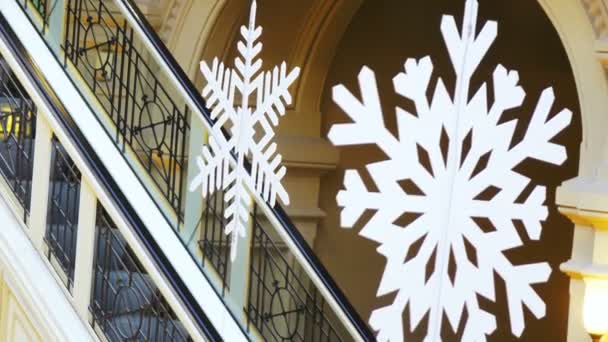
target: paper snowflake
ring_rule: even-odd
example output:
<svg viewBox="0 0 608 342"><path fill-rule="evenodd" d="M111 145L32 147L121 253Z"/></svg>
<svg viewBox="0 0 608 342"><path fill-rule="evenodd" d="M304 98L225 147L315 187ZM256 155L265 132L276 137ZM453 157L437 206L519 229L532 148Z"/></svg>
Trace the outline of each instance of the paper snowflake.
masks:
<svg viewBox="0 0 608 342"><path fill-rule="evenodd" d="M370 191L356 170L346 170L343 189L336 198L342 208L341 225L351 228L367 209L375 212L359 234L380 244L377 252L386 257L386 266L377 293L378 297L397 291L394 302L373 312L369 321L381 340L400 341L404 339L403 313L408 306L411 330L417 327L424 317L428 317L427 341L441 341L442 320L446 317L453 331L457 330L466 310L468 318L464 326L463 341L484 341L496 328L496 317L480 308L478 296L495 301L494 271L505 281L512 334L520 337L524 328L524 306L538 318L545 316L545 304L533 288L533 284L546 282L552 270L547 262L514 266L503 253L523 244L515 227L516 222L523 224L530 239L539 240L541 232L541 223L547 216L544 187L536 185L523 202L517 200L531 180L513 169L525 159L531 158L558 165L566 160L565 148L550 141L570 123L572 113L566 109L549 118L554 96L552 89L543 91L522 141L511 147L517 120L500 121L504 111L521 106L526 94L518 84L518 73L498 65L493 74L494 102L488 108L486 83L469 99L470 78L496 37L498 24L488 21L479 34L475 36L478 5L476 0L467 0L462 35L452 16L443 16L441 29L457 79L453 99L440 78L430 101L425 98L434 67L429 56L420 60L408 59L404 64L405 71L394 78L394 91L415 103L415 114L396 107L398 138L391 134L385 126L374 72L364 66L358 77L361 94L360 100L340 84L333 89L333 99L353 122L333 125L328 136L335 145L373 144L378 146L389 159L365 166L378 190ZM405 216L411 222L402 226L397 223Z"/></svg>
<svg viewBox="0 0 608 342"><path fill-rule="evenodd" d="M249 25L241 27L242 40L237 45L240 56L235 59L235 70L227 68L215 58L210 68L205 62L201 62L201 70L207 82L202 93L211 109L211 117L216 121L207 145L203 147L202 156L197 157L197 162L200 172L190 183L190 192L201 186L202 196L210 196L217 190L223 190L227 207L224 212L227 221L225 233L231 235L231 259L235 260L239 236L245 238L249 221L251 196L249 192L257 192L273 206L278 196L284 204L289 204L289 196L281 182L287 170L281 164L282 159L273 140L274 134L273 128L278 125L279 117L285 115L286 107L292 100L288 89L298 76L300 68L295 68L288 73L285 61L271 71L261 72L262 60L257 57L262 49L262 43L258 42L263 30L255 21L257 4L253 1L251 7ZM251 173L245 167L246 160L251 160ZM222 130L228 130L230 137L226 139ZM236 156L236 163L231 162ZM240 96L235 96L237 90Z"/></svg>

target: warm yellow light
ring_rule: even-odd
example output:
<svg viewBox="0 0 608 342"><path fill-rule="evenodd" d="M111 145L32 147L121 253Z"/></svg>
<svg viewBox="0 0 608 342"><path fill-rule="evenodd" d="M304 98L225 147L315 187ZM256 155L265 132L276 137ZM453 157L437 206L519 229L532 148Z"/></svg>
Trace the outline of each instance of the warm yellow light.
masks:
<svg viewBox="0 0 608 342"><path fill-rule="evenodd" d="M591 334L604 335L608 333L608 280L586 279L586 288L584 300L583 316L585 329Z"/></svg>

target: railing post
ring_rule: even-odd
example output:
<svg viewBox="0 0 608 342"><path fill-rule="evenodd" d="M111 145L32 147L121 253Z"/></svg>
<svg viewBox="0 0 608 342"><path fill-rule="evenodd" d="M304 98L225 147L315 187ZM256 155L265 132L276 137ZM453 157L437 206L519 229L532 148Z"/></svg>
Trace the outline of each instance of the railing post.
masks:
<svg viewBox="0 0 608 342"><path fill-rule="evenodd" d="M52 148L52 131L42 115L38 115L36 122L36 130L34 148L34 155L32 185L32 195L30 199L31 216L30 223L30 237L34 245L38 250L43 251L44 238L46 230L46 225L48 206L48 192L49 188Z"/></svg>
<svg viewBox="0 0 608 342"><path fill-rule="evenodd" d="M184 215L184 229L179 231L182 236L182 241L185 241L190 252L200 254L200 250L198 243L200 238L198 230L198 225L203 209L203 199L200 190L191 192L186 190L185 197L186 197ZM191 127L188 148L188 155L189 157L187 165L186 183L186 189L188 189L190 183L198 173L198 167L196 161L196 157L200 155L207 136L205 129L199 120L191 120Z"/></svg>
<svg viewBox="0 0 608 342"><path fill-rule="evenodd" d="M76 243L76 248L73 295L76 308L81 317L88 317L92 286L94 274L93 269L95 246L96 220L97 214L97 199L87 179L83 177L81 182L78 224L78 231Z"/></svg>

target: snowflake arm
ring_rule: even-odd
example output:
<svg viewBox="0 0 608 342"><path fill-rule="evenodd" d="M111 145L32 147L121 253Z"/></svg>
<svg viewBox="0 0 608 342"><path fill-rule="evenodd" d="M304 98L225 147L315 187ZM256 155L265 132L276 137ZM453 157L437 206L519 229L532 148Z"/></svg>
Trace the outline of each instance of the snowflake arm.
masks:
<svg viewBox="0 0 608 342"><path fill-rule="evenodd" d="M515 165L526 157L530 157L553 164L560 165L566 160L566 152L564 147L551 142L551 139L571 123L572 112L566 109L560 112L552 118L548 119L550 111L555 99L555 96L552 88L548 88L542 93L537 106L534 112L526 134L523 141L513 148L512 155L512 163Z"/></svg>
<svg viewBox="0 0 608 342"><path fill-rule="evenodd" d="M272 205L275 204L277 195L285 204L289 204L289 197L287 192L281 182L286 173L286 168L281 166L282 156L276 152L277 145L273 143L264 151L258 146L251 150L252 156L252 170L251 179L253 183L251 187L256 189L256 191L262 195L262 197Z"/></svg>
<svg viewBox="0 0 608 342"><path fill-rule="evenodd" d="M279 167L283 156L276 152L276 144L270 144L274 135L272 127L278 125L278 117L285 115L286 108L283 102L290 106L292 99L288 90L289 86L294 82L299 74L299 68L295 68L288 75L286 71L286 63L282 62L280 69L275 67L272 73L260 74L257 79L265 81L259 85L258 105L252 115L252 122L259 123L262 128L262 138L249 148L252 155L252 179L256 183L252 184L265 200L270 201L271 206L275 204L277 195L283 203L289 204L289 196L281 182L286 172L285 167Z"/></svg>
<svg viewBox="0 0 608 342"><path fill-rule="evenodd" d="M230 172L225 183L228 186L224 196L224 201L228 204L224 212L224 217L228 220L225 229L225 234L231 236L231 260L235 260L238 247L238 239L246 236L250 213L251 199L247 194L247 189L245 188L244 179L246 179L245 170L242 168L236 168Z"/></svg>
<svg viewBox="0 0 608 342"><path fill-rule="evenodd" d="M441 29L451 61L457 76L460 80L465 82L467 87L470 78L495 39L497 35L497 23L493 21L486 22L479 35L475 36L476 30L476 20L478 12L478 5L477 1L467 1L463 23L462 35L453 16L447 15L442 18Z"/></svg>
<svg viewBox="0 0 608 342"><path fill-rule="evenodd" d="M227 186L230 179L230 167L229 163L230 157L230 150L222 148L212 136L209 140L209 145L203 147L202 156L197 156L197 165L199 169L199 172L189 185L189 191L193 191L200 186L203 197L204 196L212 195L216 189Z"/></svg>
<svg viewBox="0 0 608 342"><path fill-rule="evenodd" d="M241 57L235 57L235 72L239 72L242 78L238 78L238 83L236 86L240 91L243 97L242 109L247 108L249 98L252 93L257 87L259 81L253 81L255 75L260 69L262 65L262 61L256 58L262 50L262 43L257 41L262 33L262 27L256 25L255 21L257 9L257 3L254 1L251 6L249 22L248 26L242 26L240 32L243 39L236 44Z"/></svg>
<svg viewBox="0 0 608 342"><path fill-rule="evenodd" d="M258 76L261 83L259 86L260 91L257 100L256 109L252 115L254 122L270 119L273 126L277 126L279 121L279 116L285 115L285 105L290 105L292 102L292 98L289 92L289 87L295 82L301 70L297 67L293 69L287 75L287 67L285 61L279 67L275 67L272 72L269 71Z"/></svg>
<svg viewBox="0 0 608 342"><path fill-rule="evenodd" d="M341 84L333 88L333 99L345 112L351 119L353 123L333 125L328 134L329 139L336 145L375 144L379 147L388 155L394 155L399 151L398 142L385 128L383 118L383 114L380 103L375 75L372 70L364 66L361 70L358 76L359 85L361 90L362 100L360 101ZM351 134L352 130L358 132L358 134Z"/></svg>
<svg viewBox="0 0 608 342"><path fill-rule="evenodd" d="M202 95L206 99L208 107L212 108L211 114L211 118L218 121L213 127L222 127L227 121L236 121L238 117L236 112L232 105L235 95L235 87L234 83L238 76L233 74L232 70L225 68L224 63L219 63L218 59L215 58L210 69L206 62L201 62L201 71L204 77L207 81L207 85L203 89Z"/></svg>

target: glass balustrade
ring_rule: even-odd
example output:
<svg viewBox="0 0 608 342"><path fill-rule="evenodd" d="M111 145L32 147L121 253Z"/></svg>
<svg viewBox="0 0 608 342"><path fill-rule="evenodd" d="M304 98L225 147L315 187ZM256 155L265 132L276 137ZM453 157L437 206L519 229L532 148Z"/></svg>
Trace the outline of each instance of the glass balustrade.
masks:
<svg viewBox="0 0 608 342"><path fill-rule="evenodd" d="M36 108L33 102L15 78L4 59L0 55L0 169L3 179L12 191L18 202L22 207L24 221L28 220L30 205L32 181L34 143L36 120Z"/></svg>
<svg viewBox="0 0 608 342"><path fill-rule="evenodd" d="M149 193L166 219L244 330L253 338L302 341L320 338L324 340L344 340L350 333L365 338L369 332L316 259L307 245L281 209L272 207L252 194L248 240L240 241L236 261L230 262L231 241L224 233L227 225L225 201L221 190L204 199L199 191L189 192L186 187L199 171L196 159L210 134L226 134L207 130L212 122L199 95L193 92L193 87L166 52L158 50L160 41L135 19L136 6L129 0L6 0L18 3L47 44L72 82Z"/></svg>

